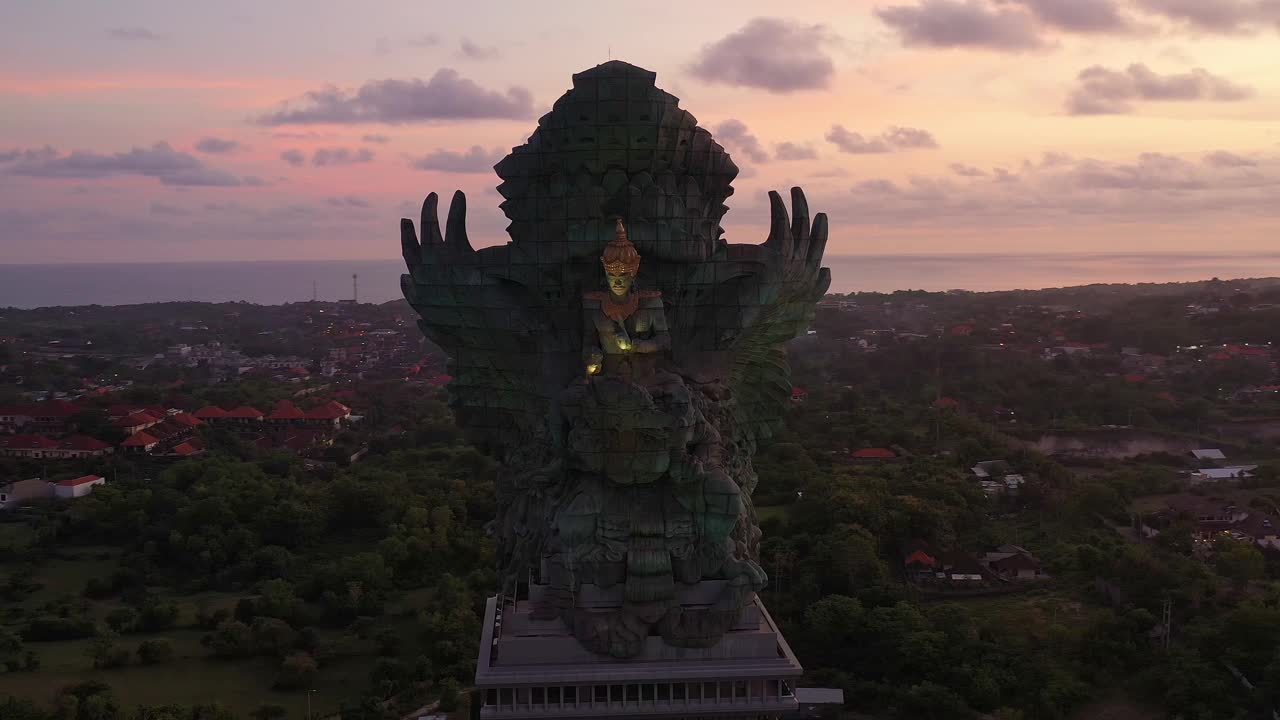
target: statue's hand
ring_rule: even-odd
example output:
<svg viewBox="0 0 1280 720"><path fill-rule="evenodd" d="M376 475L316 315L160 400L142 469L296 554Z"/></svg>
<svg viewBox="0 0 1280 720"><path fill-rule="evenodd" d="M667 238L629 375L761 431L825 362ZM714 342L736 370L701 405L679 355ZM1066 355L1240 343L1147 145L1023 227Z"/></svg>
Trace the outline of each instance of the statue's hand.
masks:
<svg viewBox="0 0 1280 720"><path fill-rule="evenodd" d="M632 348L632 344L629 338L625 336L619 336L616 340L619 349L624 352L629 352Z"/></svg>
<svg viewBox="0 0 1280 720"><path fill-rule="evenodd" d="M422 207L420 221L421 241L411 219L405 218L401 220L402 254L411 273L417 267L463 262L473 259L476 254L470 243L465 225L466 205L465 193L456 191L451 202L444 237L441 236L437 212L438 196L433 192L427 196Z"/></svg>
<svg viewBox="0 0 1280 720"><path fill-rule="evenodd" d="M829 284L829 273L822 272L821 263L828 237L828 222L825 213L817 213L811 224L806 198L801 188L794 186L791 190L792 206L790 216L779 194L775 191L768 192L771 208L771 222L770 233L763 246L781 255L784 266L784 279L789 282L797 282L822 288L816 293L819 298Z"/></svg>

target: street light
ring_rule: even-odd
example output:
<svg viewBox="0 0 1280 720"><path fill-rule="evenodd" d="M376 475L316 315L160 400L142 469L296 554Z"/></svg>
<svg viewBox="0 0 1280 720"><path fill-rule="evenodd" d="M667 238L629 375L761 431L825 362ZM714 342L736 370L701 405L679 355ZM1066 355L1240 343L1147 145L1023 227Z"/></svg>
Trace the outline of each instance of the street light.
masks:
<svg viewBox="0 0 1280 720"><path fill-rule="evenodd" d="M317 691L314 689L310 689L307 693L307 711L306 720L312 720L312 710L311 697Z"/></svg>

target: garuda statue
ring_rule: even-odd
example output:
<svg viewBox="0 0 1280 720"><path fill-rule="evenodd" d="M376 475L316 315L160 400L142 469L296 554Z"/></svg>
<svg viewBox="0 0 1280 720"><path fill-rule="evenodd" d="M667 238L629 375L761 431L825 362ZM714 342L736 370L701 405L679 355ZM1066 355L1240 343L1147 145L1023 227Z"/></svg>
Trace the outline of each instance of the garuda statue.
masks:
<svg viewBox="0 0 1280 720"><path fill-rule="evenodd" d="M775 432L791 388L783 343L806 328L831 279L821 261L828 234L825 214L811 218L801 189L792 188L790 215L777 192L770 192L772 229L763 244L728 244L719 225L738 170L724 150L672 96L655 87L655 74L617 60L574 75L573 86L540 121L531 138L496 165L511 242L475 251L465 228L465 196L455 192L442 237L434 192L425 198L418 232L408 218L401 222L404 296L421 316L420 328L452 357L450 401L460 426L502 463L497 485L499 516L493 524L505 590L531 577L543 588L537 614L562 618L587 649L617 657L635 657L650 634L681 648L714 646L767 580L756 560L760 533L750 497L757 481L751 461L758 444Z"/></svg>

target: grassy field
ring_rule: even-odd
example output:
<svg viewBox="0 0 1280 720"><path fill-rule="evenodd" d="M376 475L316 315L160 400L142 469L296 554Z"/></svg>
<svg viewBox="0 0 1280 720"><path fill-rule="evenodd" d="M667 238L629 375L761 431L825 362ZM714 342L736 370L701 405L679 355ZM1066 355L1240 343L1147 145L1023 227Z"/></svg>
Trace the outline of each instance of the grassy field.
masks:
<svg viewBox="0 0 1280 720"><path fill-rule="evenodd" d="M787 522L789 518L788 506L784 505L777 506L755 507L758 519L761 523L767 519L773 518L783 522Z"/></svg>
<svg viewBox="0 0 1280 720"><path fill-rule="evenodd" d="M129 633L122 636L118 644L132 652L146 639L165 639L174 650L174 659L169 663L143 666L134 661L122 668L94 669L89 652L91 641L29 642L25 647L38 655L41 667L37 672L0 673L0 696L13 695L52 705L60 691L70 685L92 680L110 684L123 707L130 709L138 705L183 704L218 702L244 717L264 704L282 705L300 717L307 703L307 691L282 691L271 688L278 675L280 661L274 658L221 659L213 657L200 641L207 632L195 626L198 609L231 609L244 594L211 592L176 596L159 587L150 589L163 600L178 605L177 628L157 634ZM118 599L99 601L84 599L85 584L93 577L107 578L117 565L118 553L108 548L91 547L73 549L39 564L30 580L40 588L19 602L0 607L0 620L16 631L45 608L69 602L74 606L85 603L89 616L101 622L111 610L124 606ZM319 631L321 643L341 642L345 649L322 663L310 700L316 713L335 714L344 702L354 701L368 685L369 674L377 660L373 641L355 639L332 627ZM404 594L388 603L387 613L372 626L370 637L380 629L391 628L405 641L400 658L410 663L419 651L414 609L420 606L423 591Z"/></svg>
<svg viewBox="0 0 1280 720"><path fill-rule="evenodd" d="M110 685L124 706L218 702L244 717L263 704L277 704L297 711L301 715L306 702L305 691L282 692L271 688L278 666L274 660L260 658L232 661L222 661L200 657L177 660L163 665L129 667L96 671L83 653L86 642L31 644L44 656L59 664L59 669L43 669L35 673L0 674L0 695L11 694L51 705L61 688L90 680L101 681ZM342 658L322 668L312 698L315 712L334 713L344 700L352 699L366 685L372 657ZM68 668L78 651L79 668ZM46 647L52 645L76 647Z"/></svg>
<svg viewBox="0 0 1280 720"><path fill-rule="evenodd" d="M1228 485L1213 487L1207 487L1204 497L1227 500L1246 507L1256 498L1260 498L1275 507L1280 507L1280 491L1275 488L1241 488ZM1169 499L1175 495L1166 494L1138 497L1133 504L1133 511L1145 513L1158 511L1166 508Z"/></svg>

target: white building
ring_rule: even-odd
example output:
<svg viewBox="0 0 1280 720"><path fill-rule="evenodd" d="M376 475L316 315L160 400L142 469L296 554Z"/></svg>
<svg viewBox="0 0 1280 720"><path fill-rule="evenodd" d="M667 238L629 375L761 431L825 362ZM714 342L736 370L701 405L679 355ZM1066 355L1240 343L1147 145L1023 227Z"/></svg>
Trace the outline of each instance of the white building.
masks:
<svg viewBox="0 0 1280 720"><path fill-rule="evenodd" d="M106 482L104 477L93 475L87 475L76 478L60 481L55 486L56 497L60 499L68 499L82 497L91 493L95 486L102 485Z"/></svg>
<svg viewBox="0 0 1280 720"><path fill-rule="evenodd" d="M1227 481L1237 481L1241 479L1254 477L1251 472L1258 467L1255 465L1221 468L1206 468L1198 470L1191 475L1191 484L1211 483Z"/></svg>

